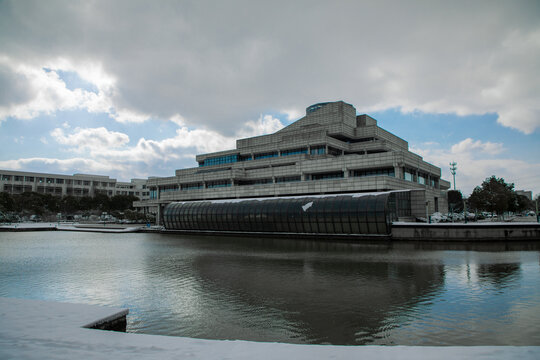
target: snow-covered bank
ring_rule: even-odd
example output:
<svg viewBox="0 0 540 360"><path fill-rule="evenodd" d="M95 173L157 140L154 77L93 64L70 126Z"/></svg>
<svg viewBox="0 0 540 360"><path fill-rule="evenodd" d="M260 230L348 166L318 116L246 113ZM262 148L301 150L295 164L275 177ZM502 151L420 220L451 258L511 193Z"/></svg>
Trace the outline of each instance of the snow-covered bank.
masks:
<svg viewBox="0 0 540 360"><path fill-rule="evenodd" d="M0 359L113 359L117 360L146 359L310 359L352 359L356 358L391 359L455 359L505 359L509 358L530 359L540 359L540 346L512 347L482 346L474 347L346 346L318 345L299 345L276 343L262 343L243 341L223 341L124 333L89 329L82 327L101 319L117 315L124 310L88 305L81 305L18 299L0 298Z"/></svg>
<svg viewBox="0 0 540 360"><path fill-rule="evenodd" d="M41 231L48 230L69 231L92 232L115 233L126 233L138 231L143 227L139 225L135 226L124 226L101 224L87 224L59 223L51 222L49 223L18 223L4 224L0 225L0 231Z"/></svg>

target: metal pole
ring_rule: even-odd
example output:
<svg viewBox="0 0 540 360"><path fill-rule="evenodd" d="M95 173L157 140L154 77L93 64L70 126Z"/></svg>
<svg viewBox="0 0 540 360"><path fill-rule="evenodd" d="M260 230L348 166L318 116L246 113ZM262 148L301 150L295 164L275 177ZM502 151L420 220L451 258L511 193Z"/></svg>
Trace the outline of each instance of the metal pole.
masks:
<svg viewBox="0 0 540 360"><path fill-rule="evenodd" d="M464 205L464 223L466 224L468 220L467 219L467 205L465 200L463 201Z"/></svg>
<svg viewBox="0 0 540 360"><path fill-rule="evenodd" d="M455 177L457 168L457 164L456 162L452 162L448 165L450 165L450 169L452 176L453 174L454 190L456 190Z"/></svg>
<svg viewBox="0 0 540 360"><path fill-rule="evenodd" d="M540 214L538 214L538 199L536 199L536 222L539 222L540 224Z"/></svg>

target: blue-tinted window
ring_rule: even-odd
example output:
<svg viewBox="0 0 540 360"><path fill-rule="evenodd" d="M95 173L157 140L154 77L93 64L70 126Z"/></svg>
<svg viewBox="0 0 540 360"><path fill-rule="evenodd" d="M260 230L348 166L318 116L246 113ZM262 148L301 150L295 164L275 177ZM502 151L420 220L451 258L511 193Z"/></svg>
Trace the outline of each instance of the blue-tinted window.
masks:
<svg viewBox="0 0 540 360"><path fill-rule="evenodd" d="M201 166L208 166L224 164L233 163L238 161L238 154L233 154L235 155L230 155L215 157L204 159L204 161L198 164Z"/></svg>
<svg viewBox="0 0 540 360"><path fill-rule="evenodd" d="M285 150L281 151L281 156L285 156L301 154L307 154L307 148L296 148L298 149L293 149Z"/></svg>
<svg viewBox="0 0 540 360"><path fill-rule="evenodd" d="M315 147L311 147L310 152L311 155L324 155L326 152L326 147L324 146L319 146Z"/></svg>
<svg viewBox="0 0 540 360"><path fill-rule="evenodd" d="M270 152L264 153L254 154L254 159L256 160L268 158L277 157L278 155L278 153L274 151L275 152Z"/></svg>

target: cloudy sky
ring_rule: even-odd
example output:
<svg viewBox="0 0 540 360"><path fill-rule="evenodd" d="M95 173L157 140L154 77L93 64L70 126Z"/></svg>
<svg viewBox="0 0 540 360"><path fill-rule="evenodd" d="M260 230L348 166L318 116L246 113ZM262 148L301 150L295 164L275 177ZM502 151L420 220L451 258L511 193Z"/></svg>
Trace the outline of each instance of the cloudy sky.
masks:
<svg viewBox="0 0 540 360"><path fill-rule="evenodd" d="M355 106L359 114L367 113L379 120L379 125L408 141L411 150L442 169L443 177L451 181L448 163L458 162L457 187L467 195L488 176L496 175L520 188L540 193L540 1L526 1L182 1L0 1L0 142L0 168L65 174L86 173L108 175L119 180L174 175L174 169L196 166L195 154L234 148L237 138L273 132L304 115L306 107L316 102L342 100Z"/></svg>

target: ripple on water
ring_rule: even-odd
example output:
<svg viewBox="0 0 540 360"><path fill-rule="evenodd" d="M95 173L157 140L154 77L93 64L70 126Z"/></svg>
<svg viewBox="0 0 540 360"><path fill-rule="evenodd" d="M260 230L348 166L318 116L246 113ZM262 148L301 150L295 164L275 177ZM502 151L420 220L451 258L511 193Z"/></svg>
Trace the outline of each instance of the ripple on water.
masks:
<svg viewBox="0 0 540 360"><path fill-rule="evenodd" d="M539 252L536 248L511 251L472 251L385 245L386 246L240 238L167 236L156 234L95 234L60 232L47 233L16 233L0 237L0 296L5 296L128 307L128 331L132 332L219 339L237 339L299 343L429 345L540 345L540 321Z"/></svg>

